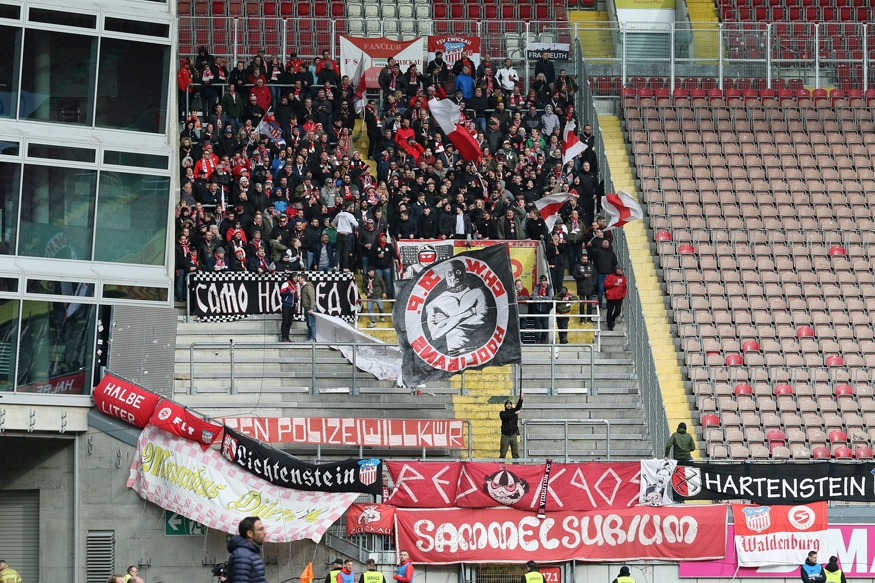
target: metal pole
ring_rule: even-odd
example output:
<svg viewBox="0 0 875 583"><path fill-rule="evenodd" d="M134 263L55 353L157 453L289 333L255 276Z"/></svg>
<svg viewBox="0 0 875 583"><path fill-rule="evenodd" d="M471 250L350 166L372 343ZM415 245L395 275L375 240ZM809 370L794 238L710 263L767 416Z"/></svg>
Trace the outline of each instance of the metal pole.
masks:
<svg viewBox="0 0 875 583"><path fill-rule="evenodd" d="M723 72L723 68L724 64L723 57L723 22L718 23L718 75L719 87L722 91L724 87Z"/></svg>
<svg viewBox="0 0 875 583"><path fill-rule="evenodd" d="M332 18L329 20L330 42L330 47L332 58L337 59L338 57L336 43L336 20Z"/></svg>
<svg viewBox="0 0 875 583"><path fill-rule="evenodd" d="M815 55L815 89L820 89L820 45L819 34L820 28L819 23L815 23L814 26L815 33L814 37Z"/></svg>
<svg viewBox="0 0 875 583"><path fill-rule="evenodd" d="M621 87L626 87L627 81L627 62L626 55L627 57L626 44L626 28L624 23L620 23L620 34L622 46L621 79ZM671 90L674 91L674 79L672 76L671 83Z"/></svg>
<svg viewBox="0 0 875 583"><path fill-rule="evenodd" d="M530 22L525 22L525 42L523 48L523 53L525 68L525 79L526 87L529 87L530 73L529 69L530 67L528 56L527 53L527 49L529 42L530 26Z"/></svg>
<svg viewBox="0 0 875 583"><path fill-rule="evenodd" d="M352 346L352 387L351 391L353 395L358 395L357 382L357 351L356 346L354 343Z"/></svg>
<svg viewBox="0 0 875 583"><path fill-rule="evenodd" d="M472 424L470 420L464 420L467 426L468 438L467 444L468 448L468 459L472 459Z"/></svg>
<svg viewBox="0 0 875 583"><path fill-rule="evenodd" d="M195 395L194 376L194 349L197 344L192 344L189 349L190 353L190 359L189 357L190 367L190 376L189 395Z"/></svg>
<svg viewBox="0 0 875 583"><path fill-rule="evenodd" d="M771 56L772 51L771 40L771 30L772 28L770 23L766 23L766 64L767 84L767 88L771 89L772 81Z"/></svg>
<svg viewBox="0 0 875 583"><path fill-rule="evenodd" d="M568 442L568 419L564 419L564 451L565 463L568 463L569 459Z"/></svg>
<svg viewBox="0 0 875 583"><path fill-rule="evenodd" d="M316 365L315 360L316 350L315 341L311 343L311 395L317 395L318 391L316 385Z"/></svg>
<svg viewBox="0 0 875 583"><path fill-rule="evenodd" d="M239 22L239 18L233 18L233 30L232 37L233 47L232 51L233 59L233 66L236 67L236 63L239 57L238 49L239 39L239 28L238 26Z"/></svg>
<svg viewBox="0 0 875 583"><path fill-rule="evenodd" d="M235 373L234 350L234 341L232 338L230 341L230 384L231 382L230 390L230 394L236 394L235 379Z"/></svg>
<svg viewBox="0 0 875 583"><path fill-rule="evenodd" d="M282 23L282 30L281 57L278 59L280 63L284 62L288 54L287 47L287 34L288 20L283 18Z"/></svg>
<svg viewBox="0 0 875 583"><path fill-rule="evenodd" d="M529 455L527 449L527 433L526 420L522 420L523 428L522 438L523 446L523 458L528 459Z"/></svg>
<svg viewBox="0 0 875 583"><path fill-rule="evenodd" d="M465 371L464 369L461 373L461 382L460 393L463 397L468 395L466 387L466 380Z"/></svg>
<svg viewBox="0 0 875 583"><path fill-rule="evenodd" d="M863 54L863 90L864 92L868 90L868 44L867 40L868 28L868 24L863 23L863 36L862 40Z"/></svg>
<svg viewBox="0 0 875 583"><path fill-rule="evenodd" d="M670 30L670 76L673 80L676 75L676 62L675 58L676 52L675 48L676 38L676 32L675 23L672 23Z"/></svg>
<svg viewBox="0 0 875 583"><path fill-rule="evenodd" d="M610 420L604 420L606 427L606 452L607 460L611 461L611 437Z"/></svg>
<svg viewBox="0 0 875 583"><path fill-rule="evenodd" d="M556 348L555 344L551 343L550 350L550 372L551 370L550 383L549 396L553 396L555 392L555 370Z"/></svg>

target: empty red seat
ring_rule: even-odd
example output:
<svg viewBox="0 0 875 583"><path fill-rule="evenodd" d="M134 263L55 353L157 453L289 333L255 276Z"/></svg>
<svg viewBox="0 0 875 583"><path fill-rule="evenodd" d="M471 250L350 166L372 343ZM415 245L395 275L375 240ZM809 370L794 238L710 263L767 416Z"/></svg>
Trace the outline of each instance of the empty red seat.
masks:
<svg viewBox="0 0 875 583"><path fill-rule="evenodd" d="M735 396L742 395L752 395L753 391L752 387L749 385L744 383L740 383L735 386Z"/></svg>
<svg viewBox="0 0 875 583"><path fill-rule="evenodd" d="M720 420L718 415L713 413L703 415L702 419L702 423L703 427L720 427Z"/></svg>
<svg viewBox="0 0 875 583"><path fill-rule="evenodd" d="M854 392L852 386L845 384L841 384L836 387L835 391L836 397L845 396L853 396Z"/></svg>
<svg viewBox="0 0 875 583"><path fill-rule="evenodd" d="M760 351L760 344L756 341L746 341L742 346L743 352L748 352L753 351L757 352Z"/></svg>
<svg viewBox="0 0 875 583"><path fill-rule="evenodd" d="M741 355L735 354L731 354L726 356L726 366L738 366L743 364L743 359Z"/></svg>
<svg viewBox="0 0 875 583"><path fill-rule="evenodd" d="M848 440L848 436L844 431L840 430L834 430L829 433L829 440L830 444L838 444L840 443L847 444Z"/></svg>
<svg viewBox="0 0 875 583"><path fill-rule="evenodd" d="M848 253L847 252L845 248L840 246L832 246L829 250L829 254L830 256L841 255L845 255Z"/></svg>
<svg viewBox="0 0 875 583"><path fill-rule="evenodd" d="M689 97L689 92L685 88L676 86L676 87L672 94L674 99L678 99L680 98L684 99Z"/></svg>
<svg viewBox="0 0 875 583"><path fill-rule="evenodd" d="M724 92L718 88L713 88L708 90L707 94L710 101L721 100L724 96Z"/></svg>
<svg viewBox="0 0 875 583"><path fill-rule="evenodd" d="M463 19L465 15L464 12L464 6L457 4L453 4L450 8L450 15L453 20L459 19Z"/></svg>
<svg viewBox="0 0 875 583"><path fill-rule="evenodd" d="M841 446L836 448L834 455L835 459L853 459L853 452L849 447L845 446Z"/></svg>
<svg viewBox="0 0 875 583"><path fill-rule="evenodd" d="M812 327L807 326L803 326L797 329L797 338L810 337L814 337L814 331Z"/></svg>
<svg viewBox="0 0 875 583"><path fill-rule="evenodd" d="M684 244L686 245L680 245L678 248L678 253L681 254L694 254L695 250L693 246L692 245L688 245Z"/></svg>
<svg viewBox="0 0 875 583"><path fill-rule="evenodd" d="M831 355L826 357L826 362L827 366L841 366L844 364L844 360L842 356L838 355Z"/></svg>
<svg viewBox="0 0 875 583"><path fill-rule="evenodd" d="M531 5L527 4L521 4L518 6L519 16L519 20L531 20L532 16L532 9Z"/></svg>
<svg viewBox="0 0 875 583"><path fill-rule="evenodd" d="M872 106L875 101L875 89L869 89L865 92L864 96L867 106Z"/></svg>
<svg viewBox="0 0 875 583"><path fill-rule="evenodd" d="M862 459L869 460L873 459L873 451L871 447L865 446L860 446L855 449L854 453L856 459Z"/></svg>
<svg viewBox="0 0 875 583"><path fill-rule="evenodd" d="M824 446L819 446L813 449L813 459L831 459L832 455L831 451L828 447Z"/></svg>
<svg viewBox="0 0 875 583"><path fill-rule="evenodd" d="M448 9L447 5L443 4L434 4L433 7L434 14L434 18L440 20L444 20L448 18L447 13L448 13ZM512 18L512 16L510 17L505 16L505 18ZM513 6L510 6L510 7L512 11Z"/></svg>
<svg viewBox="0 0 875 583"><path fill-rule="evenodd" d="M767 439L770 452L772 452L775 447L786 447L786 436L784 432L780 430L770 430L767 434Z"/></svg>
<svg viewBox="0 0 875 583"><path fill-rule="evenodd" d="M672 240L672 236L670 232L666 231L658 231L655 237L656 241L670 241Z"/></svg>

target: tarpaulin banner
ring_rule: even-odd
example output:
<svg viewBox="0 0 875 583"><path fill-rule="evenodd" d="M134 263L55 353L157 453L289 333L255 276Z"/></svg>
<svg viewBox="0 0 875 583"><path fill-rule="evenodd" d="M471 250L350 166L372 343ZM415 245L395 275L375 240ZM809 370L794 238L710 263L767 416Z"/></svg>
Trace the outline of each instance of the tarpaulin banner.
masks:
<svg viewBox="0 0 875 583"><path fill-rule="evenodd" d="M538 562L562 562L572 559L584 561L626 561L644 559L675 560L703 560L724 557L727 507L723 505L686 505L681 507L639 508L584 512L565 511L548 513L546 518L540 519L533 513L506 508L476 509L396 509L396 548L408 550L413 563L447 564L471 562L478 563L522 563L521 557Z"/></svg>
<svg viewBox="0 0 875 583"><path fill-rule="evenodd" d="M235 418L217 418L220 422L251 437L266 443L290 443L320 445L427 448L465 448L466 422L460 419L440 420L333 418L302 418L280 417L273 418L239 417Z"/></svg>
<svg viewBox="0 0 875 583"><path fill-rule="evenodd" d="M872 580L875 576L875 525L843 524L844 525L829 525L826 546L818 551L818 560L824 562L831 556L837 556L839 565L847 578L864 578ZM735 577L742 578L785 578L789 580L798 580L800 573L800 563L780 566L748 567L739 567L734 542L734 525L729 525L725 559L711 561L682 561L679 565L679 578L720 578L728 580Z"/></svg>
<svg viewBox="0 0 875 583"><path fill-rule="evenodd" d="M780 504L805 504L825 500L871 502L875 496L875 463L835 464L810 462L805 463L767 464L743 463L717 464L686 464L677 466L673 475L673 498L677 501L689 499L714 500L748 500L761 505Z"/></svg>
<svg viewBox="0 0 875 583"><path fill-rule="evenodd" d="M463 51L468 51L469 57L475 66L479 67L481 54L481 37L451 36L428 36L428 62L434 60L437 51L441 51L443 59L450 68L460 59ZM476 76L476 71L471 71L472 76ZM497 73L497 69L492 70L493 75Z"/></svg>
<svg viewBox="0 0 875 583"><path fill-rule="evenodd" d="M735 544L739 565L747 567L756 567L768 565L799 565L806 560L809 551L818 552L826 547L827 535L827 502L818 502L808 505L789 506L785 505L762 506L733 504L732 509L735 532Z"/></svg>
<svg viewBox="0 0 875 583"><path fill-rule="evenodd" d="M452 241L440 240L400 240L396 242L401 262L399 269L402 279L408 279L418 274L424 269L439 261L444 260L463 252L490 247L496 245L505 245L509 250L514 279L520 279L528 289L532 289L537 282L538 274L538 251L539 241L493 241L489 240L471 241L456 240Z"/></svg>
<svg viewBox="0 0 875 583"><path fill-rule="evenodd" d="M529 60L539 60L542 56L543 52L547 51L549 60L554 61L568 61L570 58L570 44L566 43L557 43L531 42L526 44L526 58Z"/></svg>
<svg viewBox="0 0 875 583"><path fill-rule="evenodd" d="M141 433L127 484L143 498L163 508L225 533L236 534L239 521L248 516L258 516L265 525L267 542L286 542L308 539L318 542L330 525L336 521L357 497L357 493L333 493L311 492L278 487L257 477L227 460L216 449L201 450L195 442L177 437L154 426L147 426Z"/></svg>
<svg viewBox="0 0 875 583"><path fill-rule="evenodd" d="M248 272L197 272L189 278L189 305L192 314L197 316L200 321L228 321L258 314L279 314L281 309L280 286L291 277L289 272L281 272L260 274ZM354 275L350 273L307 272L315 291L316 303L314 311L338 317L350 323L355 322L358 291ZM303 321L303 314L299 309L295 316L296 320Z"/></svg>
<svg viewBox="0 0 875 583"><path fill-rule="evenodd" d="M347 536L363 533L369 533L391 535L393 530L395 509L394 507L382 504L353 504L347 512L346 521Z"/></svg>
<svg viewBox="0 0 875 583"><path fill-rule="evenodd" d="M368 89L379 88L378 78L380 70L385 67L389 58L394 58L399 66L401 73L405 73L411 64L416 64L420 75L424 73L423 55L424 51L424 38L419 38L403 41L397 41L383 37L371 38L340 36L340 75L353 78L360 59L364 59L366 68L364 73Z"/></svg>
<svg viewBox="0 0 875 583"><path fill-rule="evenodd" d="M674 504L671 494L672 476L677 464L677 460L663 459L641 460L641 470L639 504L653 506L662 506Z"/></svg>
<svg viewBox="0 0 875 583"><path fill-rule="evenodd" d="M394 484L394 489L387 503L400 507L423 508L439 508L457 507L479 508L503 505L530 512L538 510L545 464L530 465L471 462L399 462L387 461L386 466ZM546 506L548 512L559 510L589 510L632 507L638 503L640 462L588 462L564 464L553 463L548 480Z"/></svg>
<svg viewBox="0 0 875 583"><path fill-rule="evenodd" d="M186 439L197 441L204 448L209 447L218 437L222 430L222 426L211 423L199 417L182 406L163 398L153 412L150 423L155 426Z"/></svg>
<svg viewBox="0 0 875 583"><path fill-rule="evenodd" d="M510 260L505 246L494 246L479 251L462 253L451 259L436 263L413 278L402 283L393 310L393 320L403 357L402 366L405 386L414 386L430 380L446 378L468 369L478 370L488 366L500 366L521 362L519 321Z"/></svg>
<svg viewBox="0 0 875 583"><path fill-rule="evenodd" d="M379 459L347 460L319 465L304 462L285 452L259 442L226 426L221 448L223 456L256 476L277 486L309 491L330 492L354 492L378 495L382 494L382 465Z"/></svg>
<svg viewBox="0 0 875 583"><path fill-rule="evenodd" d="M144 427L148 424L153 412L161 399L161 396L151 392L133 383L127 381L108 371L93 392L93 397L98 410L108 415L119 418L137 427Z"/></svg>
<svg viewBox="0 0 875 583"><path fill-rule="evenodd" d="M348 361L359 369L374 375L378 380L398 380L401 374L401 350L396 346L387 344L381 340L358 330L340 318L316 313L314 317L316 328L316 338L317 342L330 345L341 353ZM355 344L355 350L348 344Z"/></svg>

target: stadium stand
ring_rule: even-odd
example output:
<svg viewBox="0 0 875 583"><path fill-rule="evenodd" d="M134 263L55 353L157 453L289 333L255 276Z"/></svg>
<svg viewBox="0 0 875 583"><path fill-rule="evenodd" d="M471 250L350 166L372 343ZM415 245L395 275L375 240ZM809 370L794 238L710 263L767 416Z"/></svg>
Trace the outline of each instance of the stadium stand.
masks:
<svg viewBox="0 0 875 583"><path fill-rule="evenodd" d="M868 456L875 434L875 401L868 371L875 361L872 325L875 291L869 233L875 226L866 193L875 186L871 157L875 150L875 124L863 95L834 91L831 100L821 93L814 97L806 90L761 91L757 96L711 90L707 95L655 97L645 86L624 98L623 108L643 193L657 238L656 246L710 457L770 459Z"/></svg>

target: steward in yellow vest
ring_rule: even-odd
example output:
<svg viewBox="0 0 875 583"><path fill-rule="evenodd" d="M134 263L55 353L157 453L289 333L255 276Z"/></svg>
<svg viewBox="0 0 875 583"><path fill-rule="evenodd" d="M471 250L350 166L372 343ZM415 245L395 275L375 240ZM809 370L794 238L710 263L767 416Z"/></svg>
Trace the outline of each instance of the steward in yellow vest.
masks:
<svg viewBox="0 0 875 583"><path fill-rule="evenodd" d="M338 574L342 569L343 563L343 559L338 558L334 560L331 567L331 571L326 576L324 583L336 583L336 579Z"/></svg>
<svg viewBox="0 0 875 583"><path fill-rule="evenodd" d="M618 577L614 579L612 583L635 583L634 579L630 577L630 571L628 566L621 566Z"/></svg>
<svg viewBox="0 0 875 583"><path fill-rule="evenodd" d="M376 570L376 564L374 559L368 559L366 564L367 570L363 572L359 580L359 583L386 583L385 579L382 573Z"/></svg>
<svg viewBox="0 0 875 583"><path fill-rule="evenodd" d="M533 561L529 561L526 563L527 571L521 578L520 583L545 583L544 577L538 570L537 564Z"/></svg>
<svg viewBox="0 0 875 583"><path fill-rule="evenodd" d="M831 556L828 563L824 567L825 583L846 583L845 575L838 565L836 556Z"/></svg>

